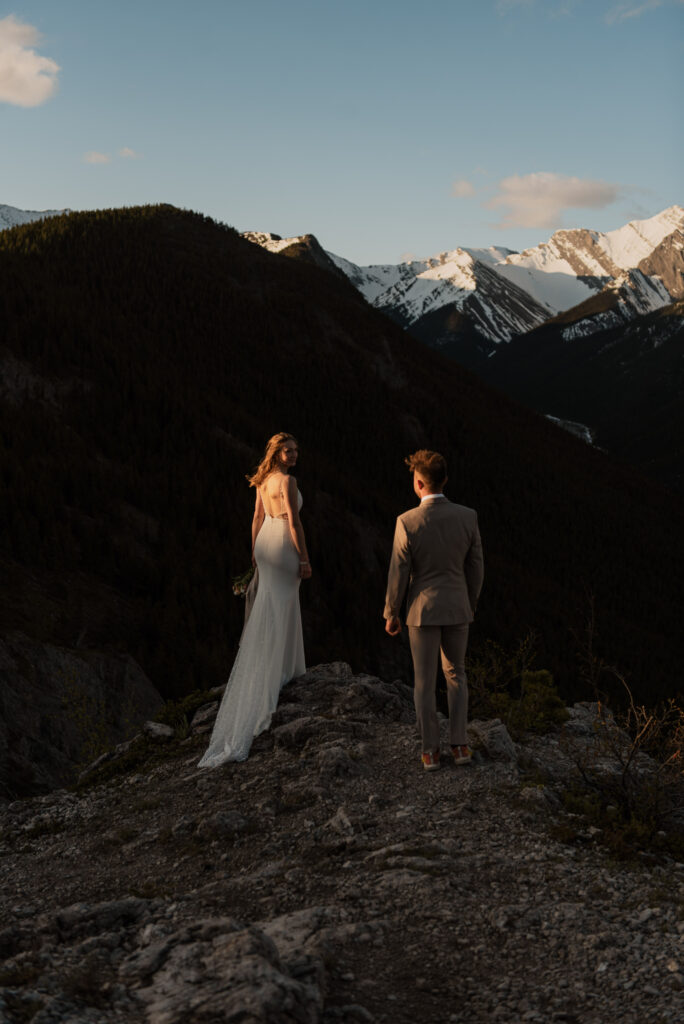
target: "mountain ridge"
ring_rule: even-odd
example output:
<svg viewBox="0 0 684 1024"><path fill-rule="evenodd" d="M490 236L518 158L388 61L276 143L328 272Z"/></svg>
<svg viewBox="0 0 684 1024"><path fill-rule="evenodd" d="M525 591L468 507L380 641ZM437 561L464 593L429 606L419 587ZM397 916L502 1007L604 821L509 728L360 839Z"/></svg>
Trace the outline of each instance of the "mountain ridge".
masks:
<svg viewBox="0 0 684 1024"><path fill-rule="evenodd" d="M59 216L69 212L67 209L57 210L29 211L16 208L11 206L0 204L0 230L6 230L42 219L55 216Z"/></svg>
<svg viewBox="0 0 684 1024"><path fill-rule="evenodd" d="M684 293L684 260L681 241L684 224L684 208L675 205L648 219L631 222L609 233L582 229L560 229L549 240L519 253L500 247L451 249L426 259L412 260L395 265L361 266L329 251L328 256L349 278L371 304L421 335L421 320L444 306L459 312L486 341L496 344L540 325L546 319L580 304L605 288L622 283L629 272L639 270L645 277L654 279L642 288L633 313L649 312L678 298ZM252 231L244 236L272 252L288 253L299 238L286 239Z"/></svg>

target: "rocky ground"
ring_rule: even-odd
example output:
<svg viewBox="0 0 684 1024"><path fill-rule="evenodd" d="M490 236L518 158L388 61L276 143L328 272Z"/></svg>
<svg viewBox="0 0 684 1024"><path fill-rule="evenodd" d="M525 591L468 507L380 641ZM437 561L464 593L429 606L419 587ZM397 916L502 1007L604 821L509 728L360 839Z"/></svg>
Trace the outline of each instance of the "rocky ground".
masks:
<svg viewBox="0 0 684 1024"><path fill-rule="evenodd" d="M271 729L256 741L249 761L204 772L196 768L217 706L212 704L196 713L187 736L149 738L150 760L101 782L103 766L90 773L90 785L0 807L0 1021L10 1024L68 1024L212 1022L371 1022L453 1024L540 1022L662 1024L684 1020L684 864L619 866L588 839L584 846L566 846L550 838L549 827L561 811L553 787L530 782L529 766L548 762L559 776L570 770L562 752L563 735L590 743L590 708L577 706L559 734L516 747L499 723L475 723L470 736L479 749L473 764L425 774L420 765L409 688L358 674L337 663L315 668L285 689Z"/></svg>

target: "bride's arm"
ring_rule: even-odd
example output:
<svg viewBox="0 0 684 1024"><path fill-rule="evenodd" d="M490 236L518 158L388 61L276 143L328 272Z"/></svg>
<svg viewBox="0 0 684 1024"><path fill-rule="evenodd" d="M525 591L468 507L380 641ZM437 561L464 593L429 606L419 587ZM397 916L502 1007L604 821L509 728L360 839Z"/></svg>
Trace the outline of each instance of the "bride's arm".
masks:
<svg viewBox="0 0 684 1024"><path fill-rule="evenodd" d="M297 497L297 485L294 477L288 476L283 492L284 501L288 517L289 528L294 545L298 553L300 562L300 574L301 578L307 578L311 575L311 571L304 533L300 518Z"/></svg>
<svg viewBox="0 0 684 1024"><path fill-rule="evenodd" d="M254 514L252 522L252 564L255 565L254 553L254 549L257 537L265 518L265 513L260 491L259 487L256 487L256 497Z"/></svg>

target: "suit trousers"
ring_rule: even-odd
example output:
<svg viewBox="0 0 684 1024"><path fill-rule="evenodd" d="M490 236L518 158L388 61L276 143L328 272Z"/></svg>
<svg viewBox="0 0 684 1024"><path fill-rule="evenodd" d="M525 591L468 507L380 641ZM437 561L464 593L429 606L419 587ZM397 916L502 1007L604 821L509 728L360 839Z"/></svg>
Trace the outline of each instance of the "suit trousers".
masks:
<svg viewBox="0 0 684 1024"><path fill-rule="evenodd" d="M449 718L449 741L451 745L467 745L467 732L468 693L465 660L469 629L468 622L453 625L433 626L408 626L409 637L414 669L414 700L418 727L421 734L423 752L437 751L440 746L440 733L436 707L436 686L438 659L440 654L447 687Z"/></svg>

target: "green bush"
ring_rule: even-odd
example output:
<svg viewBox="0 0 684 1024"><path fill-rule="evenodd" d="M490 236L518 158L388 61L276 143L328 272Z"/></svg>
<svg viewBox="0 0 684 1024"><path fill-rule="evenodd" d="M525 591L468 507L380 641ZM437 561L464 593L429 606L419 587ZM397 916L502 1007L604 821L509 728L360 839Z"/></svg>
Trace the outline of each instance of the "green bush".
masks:
<svg viewBox="0 0 684 1024"><path fill-rule="evenodd" d="M560 726L569 716L550 672L544 669L534 670L532 666L536 655L536 638L534 633L529 633L509 652L494 641L488 640L477 651L468 665L471 717L500 718L505 724L514 739L519 740L527 733L543 734Z"/></svg>
<svg viewBox="0 0 684 1024"><path fill-rule="evenodd" d="M156 717L156 721L170 726L179 731L184 731L187 737L188 722L191 722L194 712L203 705L216 701L217 697L208 690L196 690L176 701L167 701Z"/></svg>

